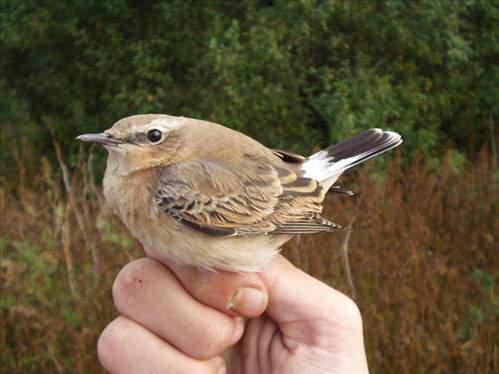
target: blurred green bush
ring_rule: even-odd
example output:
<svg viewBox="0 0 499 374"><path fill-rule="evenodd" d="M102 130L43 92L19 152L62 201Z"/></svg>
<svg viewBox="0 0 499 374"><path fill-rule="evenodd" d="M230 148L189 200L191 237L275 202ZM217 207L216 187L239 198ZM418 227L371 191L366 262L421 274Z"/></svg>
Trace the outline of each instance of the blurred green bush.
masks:
<svg viewBox="0 0 499 374"><path fill-rule="evenodd" d="M12 164L12 153L6 145L26 136L35 146L35 153L46 153L51 143L47 127L51 126L66 150L74 156L77 149L73 138L80 133L105 129L121 117L137 113L160 112L212 120L245 132L271 146L307 152L366 128L376 126L392 128L403 133L406 139L404 154L411 155L416 148L429 157L442 155L445 148L454 147L461 153L472 154L497 135L494 124L499 114L499 69L496 62L499 51L499 10L497 1L481 0L451 1L328 1L312 0L290 1L190 1L74 0L64 2L2 1L0 13L1 33L0 87L1 91L2 167Z"/></svg>

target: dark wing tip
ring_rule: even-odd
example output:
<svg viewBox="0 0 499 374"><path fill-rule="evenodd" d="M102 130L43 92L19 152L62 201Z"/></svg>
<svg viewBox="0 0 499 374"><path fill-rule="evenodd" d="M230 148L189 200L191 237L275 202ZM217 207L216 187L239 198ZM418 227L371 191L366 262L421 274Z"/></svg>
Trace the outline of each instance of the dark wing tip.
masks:
<svg viewBox="0 0 499 374"><path fill-rule="evenodd" d="M281 150L282 149L271 149L271 150L274 154L285 162L290 163L301 163L307 159L303 156L294 152Z"/></svg>

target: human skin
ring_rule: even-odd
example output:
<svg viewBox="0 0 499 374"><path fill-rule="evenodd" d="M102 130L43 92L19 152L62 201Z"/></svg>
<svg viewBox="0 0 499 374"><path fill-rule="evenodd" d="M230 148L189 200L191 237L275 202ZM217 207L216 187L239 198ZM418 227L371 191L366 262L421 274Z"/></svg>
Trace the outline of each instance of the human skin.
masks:
<svg viewBox="0 0 499 374"><path fill-rule="evenodd" d="M361 315L355 303L346 296L296 268L281 256L277 256L262 273L246 273L208 272L174 264L163 264L148 258L140 259L126 265L117 276L113 286L113 298L120 315L105 328L98 341L98 356L105 369L112 373L301 373L368 373L363 337Z"/></svg>

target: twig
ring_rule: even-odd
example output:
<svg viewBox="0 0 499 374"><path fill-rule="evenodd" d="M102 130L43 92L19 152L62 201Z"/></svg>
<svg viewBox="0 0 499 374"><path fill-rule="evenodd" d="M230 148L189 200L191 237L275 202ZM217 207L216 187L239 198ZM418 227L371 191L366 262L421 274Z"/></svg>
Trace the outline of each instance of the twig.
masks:
<svg viewBox="0 0 499 374"><path fill-rule="evenodd" d="M64 371L63 367L56 357L53 346L50 343L48 346L48 351L49 355L53 362L56 368L58 373L64 373Z"/></svg>
<svg viewBox="0 0 499 374"><path fill-rule="evenodd" d="M489 120L491 136L491 147L493 163L494 168L495 168L497 164L497 160L498 156L497 155L496 138L497 136L495 128L495 123L494 118L492 114L489 115Z"/></svg>
<svg viewBox="0 0 499 374"><path fill-rule="evenodd" d="M76 208L74 197L72 190L72 187L70 181L69 172L67 167L63 160L62 153L59 145L55 138L54 134L52 130L50 130L52 136L52 140L56 151L56 155L58 160L59 166L61 167L63 180L67 195L69 204L74 213L79 227L82 232L85 240L86 239L86 235L83 218L79 211Z"/></svg>
<svg viewBox="0 0 499 374"><path fill-rule="evenodd" d="M64 217L64 222L62 226L62 235L63 253L65 261L68 278L68 282L71 294L75 300L76 298L77 300L78 294L76 289L72 256L70 245L71 240L70 235L71 230L70 229L69 210L70 210L69 206L66 206Z"/></svg>
<svg viewBox="0 0 499 374"><path fill-rule="evenodd" d="M107 214L107 206L101 193L96 186L94 181L95 176L93 166L93 161L95 157L95 155L93 151L93 147L91 147L87 163L88 173L88 177L91 191L96 195L98 200L99 200L99 207L103 208L106 214Z"/></svg>
<svg viewBox="0 0 499 374"><path fill-rule="evenodd" d="M19 152L19 150L16 144L14 143L11 148L13 157L16 163L16 168L18 171L18 181L19 191L23 191L25 186L25 182L26 170L25 165Z"/></svg>
<svg viewBox="0 0 499 374"><path fill-rule="evenodd" d="M82 195L85 199L88 196L90 183L89 182L89 171L85 164L83 160L84 156L83 151L83 146L80 144L80 148L78 165L81 165L83 185L83 191ZM93 236L87 236L88 244L89 244L92 256L93 264L93 268L96 273L98 273L100 268L100 257ZM90 216L94 213L89 210L89 204L83 204L82 208L83 210L83 217L85 218L85 222L90 222L91 220Z"/></svg>
<svg viewBox="0 0 499 374"><path fill-rule="evenodd" d="M351 271L349 259L349 243L351 236L352 231L352 227L355 221L357 215L355 214L347 227L346 233L343 242L341 251L343 259L347 281L350 288L351 294L352 299L356 300L356 292L353 281Z"/></svg>
<svg viewBox="0 0 499 374"><path fill-rule="evenodd" d="M361 204L363 200L359 195L357 202L355 206L354 214L347 227L347 228L341 251L343 259L347 280L348 286L349 284L352 299L356 300L356 291L353 280L349 259L349 244L352 232L353 225L355 221Z"/></svg>
<svg viewBox="0 0 499 374"><path fill-rule="evenodd" d="M67 167L63 159L61 150L59 145L55 138L55 135L52 129L49 126L49 129L56 152L57 159L59 164L62 171L62 175L65 188L68 199L69 206L75 215L78 226L82 234L85 246L90 248L92 256L94 263L94 269L98 273L99 261L95 247L95 245L90 241L85 228L84 219L81 213L78 209L75 201L70 180L69 172Z"/></svg>

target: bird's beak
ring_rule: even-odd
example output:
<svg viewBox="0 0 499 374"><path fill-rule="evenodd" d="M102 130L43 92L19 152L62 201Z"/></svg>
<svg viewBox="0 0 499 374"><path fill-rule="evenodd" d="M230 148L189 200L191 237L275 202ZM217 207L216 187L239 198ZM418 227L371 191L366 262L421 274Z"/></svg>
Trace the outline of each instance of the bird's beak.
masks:
<svg viewBox="0 0 499 374"><path fill-rule="evenodd" d="M76 139L82 141L87 142L91 142L101 144L104 146L116 146L123 143L123 141L119 139L114 138L110 135L106 133L98 133L94 134L83 134L76 137Z"/></svg>

